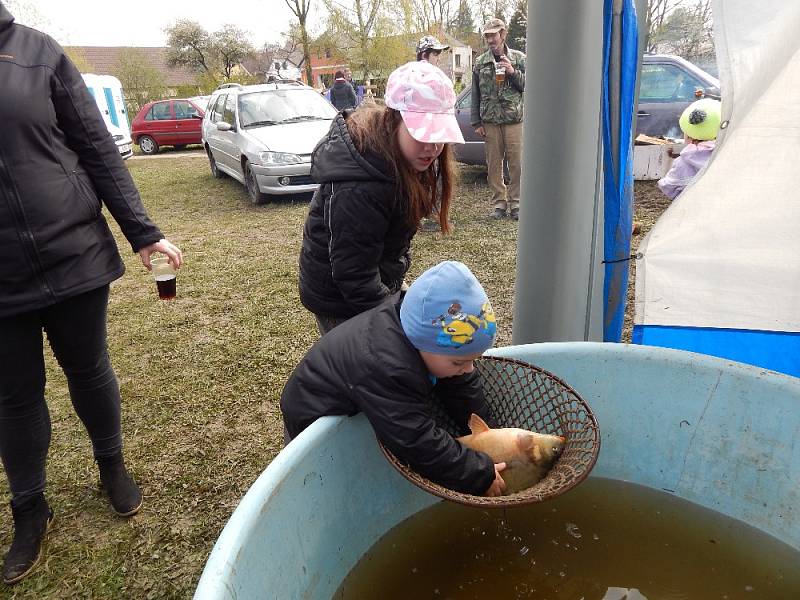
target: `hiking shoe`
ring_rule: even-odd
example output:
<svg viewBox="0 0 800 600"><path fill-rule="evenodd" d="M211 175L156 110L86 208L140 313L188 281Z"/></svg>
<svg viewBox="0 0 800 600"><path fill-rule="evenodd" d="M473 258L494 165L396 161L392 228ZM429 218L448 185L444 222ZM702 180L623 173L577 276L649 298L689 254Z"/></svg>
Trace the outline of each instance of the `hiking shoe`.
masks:
<svg viewBox="0 0 800 600"><path fill-rule="evenodd" d="M512 220L518 221L519 208L514 208L510 210L510 216Z"/></svg>
<svg viewBox="0 0 800 600"><path fill-rule="evenodd" d="M96 457L99 469L101 484L109 499L113 509L118 515L126 517L136 514L142 505L142 495L137 485L126 469L121 452L109 457Z"/></svg>
<svg viewBox="0 0 800 600"><path fill-rule="evenodd" d="M490 214L490 218L495 219L502 219L506 217L506 209L500 208L495 208L493 212Z"/></svg>
<svg viewBox="0 0 800 600"><path fill-rule="evenodd" d="M3 565L3 582L9 585L15 584L30 574L40 559L42 551L42 545L53 518L53 514L46 501L43 492L25 499L17 505L12 501L11 506L14 524L14 535L13 540Z"/></svg>

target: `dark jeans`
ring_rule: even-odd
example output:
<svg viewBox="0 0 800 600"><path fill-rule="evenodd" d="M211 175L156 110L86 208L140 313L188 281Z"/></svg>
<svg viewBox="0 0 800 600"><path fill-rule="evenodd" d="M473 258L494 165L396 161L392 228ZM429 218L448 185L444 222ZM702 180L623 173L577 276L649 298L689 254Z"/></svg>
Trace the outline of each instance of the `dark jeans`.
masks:
<svg viewBox="0 0 800 600"><path fill-rule="evenodd" d="M106 343L106 320L109 286L105 286L45 308L0 319L0 453L9 483L13 501L20 502L23 498L43 491L45 487L45 463L51 436L50 418L44 396L45 376L42 331L46 332L49 343L67 379L73 407L89 433L95 457L110 456L120 451L122 446L120 427L121 412L119 387L108 355Z"/></svg>

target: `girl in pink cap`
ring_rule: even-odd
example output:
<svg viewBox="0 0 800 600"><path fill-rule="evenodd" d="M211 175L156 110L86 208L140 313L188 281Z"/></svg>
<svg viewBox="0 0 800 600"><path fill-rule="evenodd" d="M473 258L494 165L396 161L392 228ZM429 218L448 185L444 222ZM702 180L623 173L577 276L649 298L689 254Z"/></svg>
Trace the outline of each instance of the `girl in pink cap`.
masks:
<svg viewBox="0 0 800 600"><path fill-rule="evenodd" d="M448 212L456 179L451 143L465 143L454 115L455 95L452 82L439 68L426 62L410 62L396 69L388 78L384 107L362 107L355 111L345 111L335 119L328 134L319 142L312 155L311 177L321 185L312 199L305 226L300 259L300 298L305 307L314 313L321 335L351 317L377 305L400 291L410 264L410 244L423 219L435 215L443 232L449 232Z"/></svg>

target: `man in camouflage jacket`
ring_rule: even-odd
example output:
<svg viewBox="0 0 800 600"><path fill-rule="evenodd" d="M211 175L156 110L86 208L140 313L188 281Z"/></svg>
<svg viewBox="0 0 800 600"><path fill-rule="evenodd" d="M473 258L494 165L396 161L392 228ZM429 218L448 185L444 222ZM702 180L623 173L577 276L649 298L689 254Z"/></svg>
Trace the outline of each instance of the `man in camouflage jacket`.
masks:
<svg viewBox="0 0 800 600"><path fill-rule="evenodd" d="M485 138L485 147L489 184L493 192L492 199L494 210L490 215L494 218L502 218L509 214L513 219L517 220L520 195L522 143L523 95L525 83L525 53L508 48L506 44L507 28L502 20L493 17L483 27L483 37L489 49L475 60L472 77L471 112L470 122L477 134ZM504 184L503 171L503 160L508 160L510 179L508 187ZM503 82L498 83L497 70L505 70Z"/></svg>

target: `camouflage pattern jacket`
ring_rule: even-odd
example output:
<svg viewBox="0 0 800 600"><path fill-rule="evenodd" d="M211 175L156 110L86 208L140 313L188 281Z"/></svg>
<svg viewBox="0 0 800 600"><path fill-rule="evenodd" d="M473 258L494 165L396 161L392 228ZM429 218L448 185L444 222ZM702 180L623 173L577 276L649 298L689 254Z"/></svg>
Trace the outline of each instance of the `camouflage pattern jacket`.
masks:
<svg viewBox="0 0 800 600"><path fill-rule="evenodd" d="M495 82L494 58L490 50L477 57L473 68L470 122L473 127L479 127L482 123L503 124L521 123L523 116L523 95L525 84L525 53L506 47L505 53L515 70L514 74L507 77L505 82L499 88Z"/></svg>

